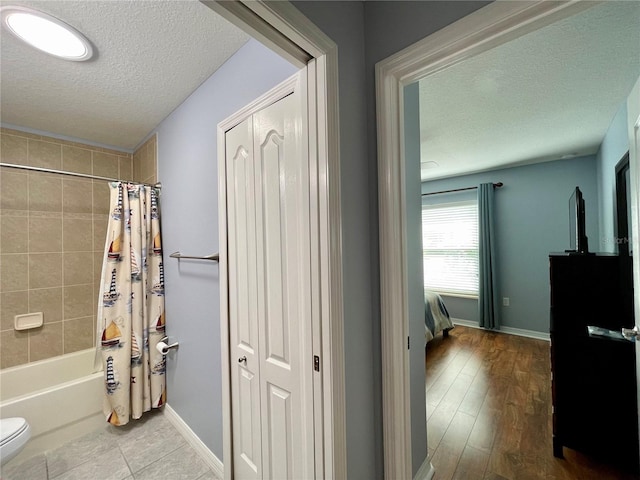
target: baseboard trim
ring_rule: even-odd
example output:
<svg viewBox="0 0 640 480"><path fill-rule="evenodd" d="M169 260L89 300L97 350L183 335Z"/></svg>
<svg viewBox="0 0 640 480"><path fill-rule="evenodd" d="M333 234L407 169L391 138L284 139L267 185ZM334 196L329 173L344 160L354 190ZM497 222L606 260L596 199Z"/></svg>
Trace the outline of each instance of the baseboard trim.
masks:
<svg viewBox="0 0 640 480"><path fill-rule="evenodd" d="M502 326L497 331L508 334L531 338L548 341L550 341L550 335L546 333L529 330L510 327ZM481 329L486 330L479 326L478 323L473 321L455 318L452 318L452 323L467 327Z"/></svg>
<svg viewBox="0 0 640 480"><path fill-rule="evenodd" d="M218 478L224 478L224 470L223 463L217 457L202 441L184 421L170 405L166 404L163 409L164 415L167 419L178 431L205 462Z"/></svg>
<svg viewBox="0 0 640 480"><path fill-rule="evenodd" d="M431 480L435 474L435 470L433 466L429 460L426 458L416 474L413 480Z"/></svg>

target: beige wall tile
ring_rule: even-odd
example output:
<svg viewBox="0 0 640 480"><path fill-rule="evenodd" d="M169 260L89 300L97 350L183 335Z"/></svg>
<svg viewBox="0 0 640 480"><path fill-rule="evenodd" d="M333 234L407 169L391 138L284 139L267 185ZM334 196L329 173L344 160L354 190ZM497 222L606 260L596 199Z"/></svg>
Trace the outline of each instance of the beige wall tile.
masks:
<svg viewBox="0 0 640 480"><path fill-rule="evenodd" d="M23 364L28 363L28 333L25 331L19 331L9 330L7 331L0 332L0 368L6 368Z"/></svg>
<svg viewBox="0 0 640 480"><path fill-rule="evenodd" d="M7 254L8 253L27 253L28 228L28 218L25 216L10 216L4 215L0 217L0 252Z"/></svg>
<svg viewBox="0 0 640 480"><path fill-rule="evenodd" d="M139 182L141 181L141 176L142 154L142 147L136 151L133 155L132 159L133 179L134 181Z"/></svg>
<svg viewBox="0 0 640 480"><path fill-rule="evenodd" d="M152 154L152 149L151 145L147 144L145 148L145 152L142 158L141 176L144 178L154 177L156 169L155 162L155 158Z"/></svg>
<svg viewBox="0 0 640 480"><path fill-rule="evenodd" d="M118 156L127 155L130 153L128 152L123 150L119 150L102 147L94 147L95 150L101 152L110 154Z"/></svg>
<svg viewBox="0 0 640 480"><path fill-rule="evenodd" d="M29 239L28 244L30 253L57 252L62 252L62 219L59 217L31 216L29 219Z"/></svg>
<svg viewBox="0 0 640 480"><path fill-rule="evenodd" d="M99 295L100 289L100 282L99 282L93 285L93 307L94 317L97 316L98 306L98 300L103 296Z"/></svg>
<svg viewBox="0 0 640 480"><path fill-rule="evenodd" d="M157 151L157 134L154 134L149 140L149 150L148 155L150 156L150 160L152 161L154 165L153 170L156 171Z"/></svg>
<svg viewBox="0 0 640 480"><path fill-rule="evenodd" d="M8 128L4 127L0 127L0 131L3 133L9 134L22 137L25 138L40 139L44 138L40 135L36 134Z"/></svg>
<svg viewBox="0 0 640 480"><path fill-rule="evenodd" d="M12 366L93 346L101 266L109 211L109 190L106 182L64 177L57 175L0 168L0 253L0 331L1 367ZM0 158L5 162L60 169L87 174L93 173L95 159L96 174L131 181L133 173L133 154L0 128ZM13 332L13 318L16 314L43 312L45 327L30 332Z"/></svg>
<svg viewBox="0 0 640 480"><path fill-rule="evenodd" d="M63 179L63 212L67 213L92 213L93 208L92 205L92 182L85 180L79 180Z"/></svg>
<svg viewBox="0 0 640 480"><path fill-rule="evenodd" d="M119 161L117 156L115 155L99 152L93 152L93 175L108 177L117 179L119 175Z"/></svg>
<svg viewBox="0 0 640 480"><path fill-rule="evenodd" d="M132 157L130 156L125 157L123 156L118 157L119 163L119 178L122 180L133 181Z"/></svg>
<svg viewBox="0 0 640 480"><path fill-rule="evenodd" d="M58 287L62 285L62 253L44 253L40 254L29 254L29 289L41 288Z"/></svg>
<svg viewBox="0 0 640 480"><path fill-rule="evenodd" d="M17 292L6 292L0 294L0 330L10 330L14 328L14 318L15 316L29 313L28 302L28 291L19 291Z"/></svg>
<svg viewBox="0 0 640 480"><path fill-rule="evenodd" d="M7 163L23 165L27 165L28 158L27 156L28 152L27 145L28 142L26 138L1 133L0 136L0 158L2 162Z"/></svg>
<svg viewBox="0 0 640 480"><path fill-rule="evenodd" d="M76 142L68 140L49 137L45 137L44 139L55 142L59 143L62 145L70 146L75 147L92 150L100 150L100 147L97 147L80 142Z"/></svg>
<svg viewBox="0 0 640 480"><path fill-rule="evenodd" d="M139 162L140 160L140 174L141 178L145 178L149 176L153 172L149 170L150 164L148 160L148 142L146 142L140 149Z"/></svg>
<svg viewBox="0 0 640 480"><path fill-rule="evenodd" d="M106 236L108 221L108 215L94 215L93 222L93 252L103 252L105 248Z"/></svg>
<svg viewBox="0 0 640 480"><path fill-rule="evenodd" d="M62 287L51 288L35 289L29 290L29 312L43 312L43 319L45 323L60 322L63 318L63 291Z"/></svg>
<svg viewBox="0 0 640 480"><path fill-rule="evenodd" d="M63 170L76 173L91 174L92 172L92 150L65 145L62 148L62 152Z"/></svg>
<svg viewBox="0 0 640 480"><path fill-rule="evenodd" d="M110 190L108 182L101 181L93 181L93 214L109 214L110 198Z"/></svg>
<svg viewBox="0 0 640 480"><path fill-rule="evenodd" d="M69 320L64 322L64 354L69 353L90 348L94 346L94 316L88 317Z"/></svg>
<svg viewBox="0 0 640 480"><path fill-rule="evenodd" d="M30 348L29 361L31 362L46 359L63 354L63 322L57 322L44 325L36 329L29 330L29 350Z"/></svg>
<svg viewBox="0 0 640 480"><path fill-rule="evenodd" d="M4 209L23 210L28 210L28 175L23 173L14 173L14 170L2 167L0 175L0 208Z"/></svg>
<svg viewBox="0 0 640 480"><path fill-rule="evenodd" d="M62 212L62 180L60 176L46 175L39 173L31 173L29 176L29 211L45 211Z"/></svg>
<svg viewBox="0 0 640 480"><path fill-rule="evenodd" d="M94 272L93 279L95 285L97 285L98 289L101 282L102 276L102 269L104 258L104 252L98 252L93 255Z"/></svg>
<svg viewBox="0 0 640 480"><path fill-rule="evenodd" d="M52 143L38 140L28 139L28 161L29 165L37 167L55 169L60 170L62 167L62 146L58 143Z"/></svg>
<svg viewBox="0 0 640 480"><path fill-rule="evenodd" d="M65 217L63 220L63 249L65 252L80 251L93 251L93 233L92 235L93 224L92 219L88 218L84 219L76 218L69 218Z"/></svg>
<svg viewBox="0 0 640 480"><path fill-rule="evenodd" d="M70 285L89 284L93 283L93 260L94 254L91 252L77 252L73 253L64 253L64 286Z"/></svg>
<svg viewBox="0 0 640 480"><path fill-rule="evenodd" d="M29 266L27 254L2 254L0 257L0 292L21 291L28 289L28 278Z"/></svg>
<svg viewBox="0 0 640 480"><path fill-rule="evenodd" d="M64 286L64 320L66 320L94 315L93 306L93 284L87 284L83 285Z"/></svg>
<svg viewBox="0 0 640 480"><path fill-rule="evenodd" d="M147 179L151 179L154 184L157 177L157 135L154 134L137 150L133 153L133 170L134 180L137 181L147 183Z"/></svg>

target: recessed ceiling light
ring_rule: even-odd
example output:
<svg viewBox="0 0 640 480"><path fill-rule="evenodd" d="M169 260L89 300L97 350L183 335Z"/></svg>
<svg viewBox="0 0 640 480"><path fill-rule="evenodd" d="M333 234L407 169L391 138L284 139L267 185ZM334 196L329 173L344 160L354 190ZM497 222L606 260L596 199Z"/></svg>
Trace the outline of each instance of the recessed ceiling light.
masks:
<svg viewBox="0 0 640 480"><path fill-rule="evenodd" d="M67 60L76 61L82 61L89 60L93 55L93 50L89 41L77 30L58 19L42 12L21 6L2 6L0 10L3 25L14 35L31 46L51 55Z"/></svg>

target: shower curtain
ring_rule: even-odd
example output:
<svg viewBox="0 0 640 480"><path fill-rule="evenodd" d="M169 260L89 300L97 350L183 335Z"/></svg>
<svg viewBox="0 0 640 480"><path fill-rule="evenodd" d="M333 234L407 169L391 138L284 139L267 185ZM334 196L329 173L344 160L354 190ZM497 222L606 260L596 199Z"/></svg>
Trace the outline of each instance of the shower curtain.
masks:
<svg viewBox="0 0 640 480"><path fill-rule="evenodd" d="M102 271L97 323L96 349L101 352L105 383L103 411L108 422L114 425L126 425L131 418L138 419L145 412L162 406L166 400L165 357L156 350L156 345L165 337L164 283L158 198L158 190L147 186L113 181L110 185L110 210Z"/></svg>

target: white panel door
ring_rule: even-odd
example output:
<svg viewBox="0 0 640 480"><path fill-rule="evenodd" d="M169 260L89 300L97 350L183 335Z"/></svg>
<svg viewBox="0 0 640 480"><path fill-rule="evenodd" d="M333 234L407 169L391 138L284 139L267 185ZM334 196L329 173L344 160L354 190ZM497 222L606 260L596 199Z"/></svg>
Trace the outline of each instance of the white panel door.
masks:
<svg viewBox="0 0 640 480"><path fill-rule="evenodd" d="M232 375L232 417L235 478L291 479L300 480L314 478L313 411L313 363L311 343L311 296L308 152L302 134L304 109L297 91L261 110L228 132L226 137L229 244L229 305Z"/></svg>
<svg viewBox="0 0 640 480"><path fill-rule="evenodd" d="M249 118L226 133L227 192L228 224L228 261L229 309L231 348L232 422L235 478L244 479L262 479L262 455L259 371L260 366L257 315L258 310L256 250L255 239L256 234L254 185L255 181L253 146L253 121Z"/></svg>

